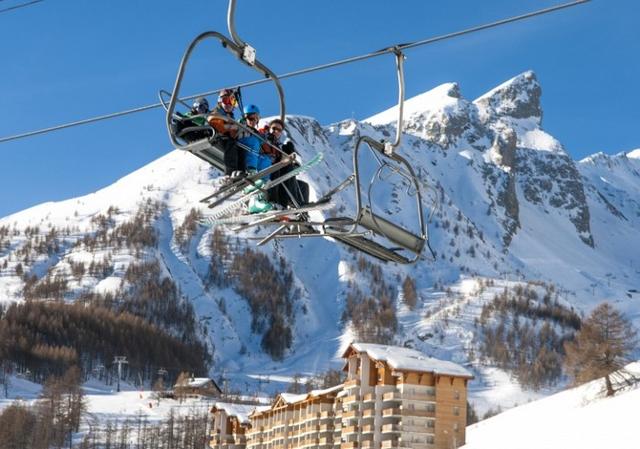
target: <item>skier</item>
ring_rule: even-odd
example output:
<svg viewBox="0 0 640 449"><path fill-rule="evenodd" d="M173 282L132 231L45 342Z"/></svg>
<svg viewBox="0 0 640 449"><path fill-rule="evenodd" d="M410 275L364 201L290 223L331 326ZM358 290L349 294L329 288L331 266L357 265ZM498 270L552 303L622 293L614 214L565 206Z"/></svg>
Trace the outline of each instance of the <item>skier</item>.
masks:
<svg viewBox="0 0 640 449"><path fill-rule="evenodd" d="M270 144L279 148L282 152L276 151L269 147L272 151L273 163L278 162L285 154L290 155L295 154L296 162L283 168L272 174L272 178L277 178L286 174L300 165L300 159L290 138L283 145L281 141L284 128L284 122L277 118L270 122L268 126L262 129L261 132ZM294 177L269 191L269 200L285 208L290 207L295 208L296 204L293 203L292 198L295 199L298 207L309 203L309 186L306 182L298 180Z"/></svg>
<svg viewBox="0 0 640 449"><path fill-rule="evenodd" d="M190 111L184 114L178 113L176 114L181 118L175 121L176 133L179 134L182 139L189 143L206 138L211 137L212 133L210 129L203 129L206 125L206 116L209 112L209 103L205 97L198 97L193 103ZM192 130L188 130L188 128L195 128ZM180 134L181 131L185 133Z"/></svg>
<svg viewBox="0 0 640 449"><path fill-rule="evenodd" d="M217 142L222 146L224 153L225 175L223 179L223 184L229 184L246 175L244 160L245 156L244 151L236 145L239 131L239 127L228 119L234 120L234 110L237 104L235 93L232 89L224 89L220 91L216 108L211 113L207 118L207 121L215 131Z"/></svg>
<svg viewBox="0 0 640 449"><path fill-rule="evenodd" d="M243 111L244 116L241 122L246 124L250 128L254 129L256 134L248 134L237 141L250 149L246 155L246 165L248 173L253 173L261 171L269 167L272 163L272 155L273 150L258 137L259 132L257 127L260 119L260 110L256 105L250 104L245 106ZM248 205L248 209L249 213L260 213L267 212L274 209L274 204L266 200L263 193L260 193L251 199ZM248 193L253 190L260 187L264 184L265 180L260 179L246 189L244 193Z"/></svg>

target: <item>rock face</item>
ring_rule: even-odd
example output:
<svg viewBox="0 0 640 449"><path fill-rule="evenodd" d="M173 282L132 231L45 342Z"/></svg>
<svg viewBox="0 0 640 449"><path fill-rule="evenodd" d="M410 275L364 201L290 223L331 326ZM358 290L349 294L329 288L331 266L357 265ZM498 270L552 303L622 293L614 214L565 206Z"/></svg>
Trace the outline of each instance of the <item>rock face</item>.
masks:
<svg viewBox="0 0 640 449"><path fill-rule="evenodd" d="M535 75L532 71L528 71L506 82L477 99L473 102L481 109L483 122L487 122L504 117L511 117L515 119L522 119L535 118L540 125L542 120L542 110L540 101L542 90Z"/></svg>

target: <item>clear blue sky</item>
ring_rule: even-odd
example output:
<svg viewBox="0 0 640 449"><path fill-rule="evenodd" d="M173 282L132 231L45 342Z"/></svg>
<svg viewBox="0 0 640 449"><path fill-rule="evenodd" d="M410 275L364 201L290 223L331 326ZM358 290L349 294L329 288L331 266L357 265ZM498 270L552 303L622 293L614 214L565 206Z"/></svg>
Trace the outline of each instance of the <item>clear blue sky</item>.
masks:
<svg viewBox="0 0 640 449"><path fill-rule="evenodd" d="M226 33L226 0L159 1L112 1L46 0L33 6L0 14L0 137L157 102L157 89L171 89L183 50L198 33L211 29ZM454 80L470 100L525 70L534 69L543 87L544 128L560 140L576 160L597 151L613 153L640 147L638 103L640 99L640 3L636 0L596 0L572 9L408 51L406 65L407 98ZM562 2L546 0L426 0L280 1L238 0L236 27L241 37L258 49L258 57L278 74L372 51L394 44L417 40L548 7ZM45 201L64 199L96 191L171 150L164 124L164 115L160 109L0 145L0 217ZM393 57L389 56L284 81L289 113L313 116L324 124L351 117L363 119L393 105L397 97ZM193 93L256 79L256 75L236 61L228 52L212 42L197 51L183 93ZM245 99L260 104L265 116L278 113L273 87L264 85L244 92ZM25 0L3 0L0 9L21 3Z"/></svg>

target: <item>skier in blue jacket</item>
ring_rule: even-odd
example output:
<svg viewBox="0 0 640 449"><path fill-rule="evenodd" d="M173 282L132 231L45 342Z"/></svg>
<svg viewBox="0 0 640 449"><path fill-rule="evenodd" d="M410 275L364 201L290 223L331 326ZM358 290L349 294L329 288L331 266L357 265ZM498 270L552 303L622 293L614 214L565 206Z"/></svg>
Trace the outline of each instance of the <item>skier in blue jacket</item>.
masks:
<svg viewBox="0 0 640 449"><path fill-rule="evenodd" d="M247 151L245 159L247 173L258 172L267 168L272 165L272 160L271 156L263 151L263 141L257 135L251 134L247 134L238 139L239 143L247 147L251 151ZM241 121L258 134L257 128L260 117L260 110L256 105L250 104L245 106L243 111L244 115ZM259 194L251 198L248 207L249 213L263 213L274 209L274 204L266 200L263 194ZM255 182L260 187L267 179Z"/></svg>

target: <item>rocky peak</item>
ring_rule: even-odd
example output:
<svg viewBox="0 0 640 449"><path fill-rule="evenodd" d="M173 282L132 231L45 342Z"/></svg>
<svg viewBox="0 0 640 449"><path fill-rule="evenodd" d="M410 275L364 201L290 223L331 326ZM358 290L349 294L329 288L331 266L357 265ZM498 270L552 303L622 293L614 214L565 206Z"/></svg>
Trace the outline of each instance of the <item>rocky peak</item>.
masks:
<svg viewBox="0 0 640 449"><path fill-rule="evenodd" d="M492 121L496 118L505 116L517 119L534 118L540 125L542 118L542 111L540 102L541 92L541 87L534 72L532 71L527 71L509 80L478 98L474 102L480 112L480 118L484 123Z"/></svg>

